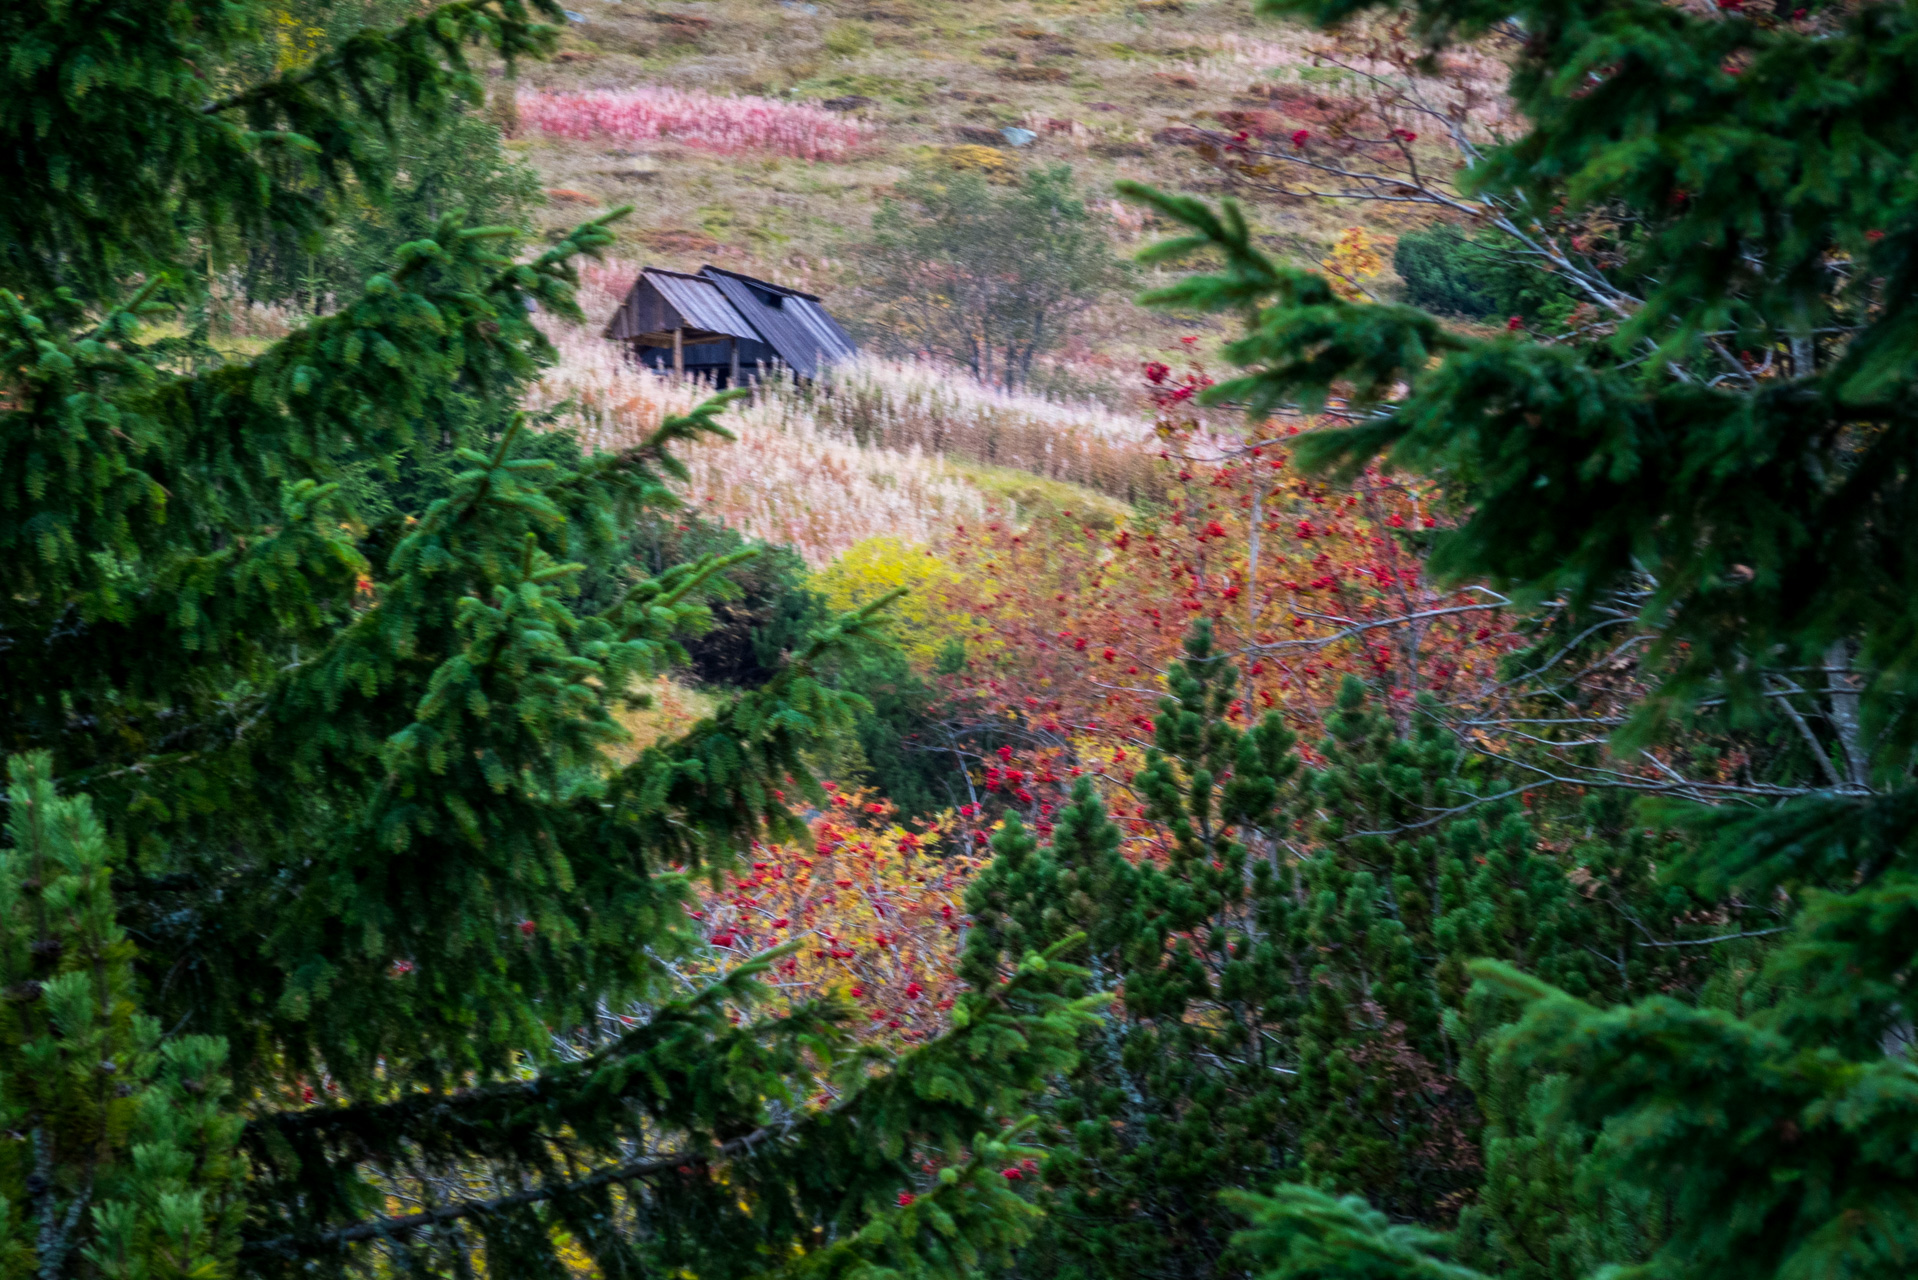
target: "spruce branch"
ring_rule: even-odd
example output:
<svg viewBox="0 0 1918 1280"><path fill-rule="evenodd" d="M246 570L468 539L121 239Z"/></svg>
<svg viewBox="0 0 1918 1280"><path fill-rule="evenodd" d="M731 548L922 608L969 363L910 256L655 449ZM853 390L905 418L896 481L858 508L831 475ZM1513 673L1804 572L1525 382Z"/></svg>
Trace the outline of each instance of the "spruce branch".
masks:
<svg viewBox="0 0 1918 1280"><path fill-rule="evenodd" d="M599 1076L606 1066L655 1051L669 1033L683 1027L707 1025L729 1005L746 1007L764 998L758 982L778 961L804 945L799 940L764 950L733 966L699 990L657 1007L645 1024L626 1033L601 1050L575 1061L549 1067L531 1079L476 1086L445 1094L422 1094L380 1103L271 1111L249 1122L247 1140L258 1143L266 1129L288 1139L303 1134L400 1132L426 1124L466 1124L460 1113L487 1110L504 1100L547 1099L563 1096ZM754 1035L789 1034L789 1025L805 1025L803 1015L796 1024L792 1017L746 1025L741 1032Z"/></svg>
<svg viewBox="0 0 1918 1280"><path fill-rule="evenodd" d="M709 1151L692 1151L625 1161L572 1181L555 1181L491 1199L455 1201L413 1214L379 1218L309 1236L285 1236L243 1243L241 1254L277 1254L289 1258L306 1257L333 1251L350 1244L374 1240L396 1240L423 1229L437 1227L467 1217L480 1217L565 1196L576 1195L601 1186L638 1180L661 1173L690 1169L705 1169L728 1156L750 1152L759 1143L779 1136L791 1126L769 1126L719 1144Z"/></svg>
<svg viewBox="0 0 1918 1280"><path fill-rule="evenodd" d="M1084 943L1077 935L1026 957L1004 984L964 996L949 1033L896 1057L877 1073L868 1052L842 1080L839 1099L827 1107L784 1117L706 1148L622 1160L579 1177L548 1176L535 1186L489 1199L454 1201L412 1214L387 1216L306 1234L288 1233L245 1243L244 1254L307 1258L359 1242L399 1238L462 1218L481 1217L610 1185L690 1170L711 1171L731 1158L750 1156L762 1145L793 1146L789 1160L802 1160L808 1136L817 1133L835 1145L855 1134L890 1134L895 1142L942 1144L954 1135L936 1130L907 1134L900 1127L945 1122L962 1115L976 1121L1038 1086L1046 1074L1070 1063L1079 1032L1095 1022L1103 997L1069 999L1058 994L1059 985L1083 973L1062 958ZM554 1101L586 1089L630 1055L635 1042L657 1037L661 1018L604 1052L526 1081L426 1101L405 1099L376 1108L327 1108L264 1119L287 1137L317 1136L343 1127L401 1132L429 1124L439 1131L475 1127L452 1121L458 1109L495 1109L499 1101L520 1098ZM761 954L674 1007L675 1018L738 998L753 981L797 942ZM544 1107L512 1119L493 1113L481 1127L500 1140L510 1140L501 1125L540 1125ZM987 1067L986 1077L967 1089L954 1069L963 1062ZM1009 1140L1004 1133L998 1139L973 1138L974 1162ZM748 1187L754 1175L749 1167L733 1167L727 1176ZM769 1029L785 1035L782 1018Z"/></svg>

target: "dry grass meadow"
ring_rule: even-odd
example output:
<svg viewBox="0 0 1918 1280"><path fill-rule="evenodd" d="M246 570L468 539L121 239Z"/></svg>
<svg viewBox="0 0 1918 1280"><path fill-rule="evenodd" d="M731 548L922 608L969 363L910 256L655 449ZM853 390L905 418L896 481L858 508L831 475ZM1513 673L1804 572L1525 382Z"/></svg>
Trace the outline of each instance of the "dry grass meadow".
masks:
<svg viewBox="0 0 1918 1280"><path fill-rule="evenodd" d="M1111 198L1114 181L1132 178L1175 190L1219 194L1219 175L1164 135L1170 130L1272 105L1274 95L1338 95L1352 73L1314 60L1324 38L1252 16L1247 0L1041 0L792 2L788 0L569 0L573 21L555 61L524 66L516 83L495 76L493 110L513 134L509 145L539 170L547 192L544 225L555 230L599 209L630 203L635 212L622 223L620 257L669 268L694 269L707 261L815 289L856 323L859 254L874 210L912 166L954 164L1010 173L1021 166L1070 163L1122 254L1156 236L1150 217ZM1208 327L1197 320L1145 312L1116 297L1075 326L1056 376L1074 390L1122 403L1140 362L1178 352L1180 338ZM1385 239L1418 217L1297 200L1258 207L1259 224L1290 251L1323 255L1346 225L1363 220ZM1035 140L1015 149L998 132L1006 126L1031 130Z"/></svg>

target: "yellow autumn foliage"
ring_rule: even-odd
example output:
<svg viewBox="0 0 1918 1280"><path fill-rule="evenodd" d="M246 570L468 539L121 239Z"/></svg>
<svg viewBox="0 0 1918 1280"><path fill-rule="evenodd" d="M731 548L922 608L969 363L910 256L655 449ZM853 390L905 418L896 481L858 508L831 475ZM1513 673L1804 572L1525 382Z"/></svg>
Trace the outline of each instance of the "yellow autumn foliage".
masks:
<svg viewBox="0 0 1918 1280"><path fill-rule="evenodd" d="M1331 275L1330 283L1335 294L1348 301L1364 301L1368 297L1361 283L1382 273L1385 267L1385 261L1373 247L1364 228L1353 226L1342 231L1330 254L1320 263Z"/></svg>
<svg viewBox="0 0 1918 1280"><path fill-rule="evenodd" d="M972 144L961 144L942 148L939 154L944 164L955 170L980 172L990 179L1006 179L1017 173L1017 166L1007 153L996 147Z"/></svg>
<svg viewBox="0 0 1918 1280"><path fill-rule="evenodd" d="M978 621L968 612L955 608L961 579L953 567L929 548L888 535L875 535L852 545L836 560L811 575L809 583L835 613L858 608L902 586L909 593L890 608L894 634L911 660L922 668L931 666L951 641L968 641L978 628Z"/></svg>
<svg viewBox="0 0 1918 1280"><path fill-rule="evenodd" d="M284 73L305 67L316 59L326 38L326 31L290 8L271 9L270 36L275 49L275 71Z"/></svg>

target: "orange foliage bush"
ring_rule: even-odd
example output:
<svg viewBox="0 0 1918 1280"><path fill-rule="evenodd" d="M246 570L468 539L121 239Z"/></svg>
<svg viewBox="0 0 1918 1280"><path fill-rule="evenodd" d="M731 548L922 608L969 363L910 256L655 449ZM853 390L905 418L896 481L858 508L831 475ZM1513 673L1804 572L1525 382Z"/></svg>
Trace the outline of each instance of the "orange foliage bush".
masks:
<svg viewBox="0 0 1918 1280"><path fill-rule="evenodd" d="M865 1016L868 1037L914 1044L943 1030L959 984L954 972L963 932L965 887L990 858L947 847L947 826L935 820L910 831L893 822L891 805L867 792L847 792L827 782L831 806L811 821L812 846L755 846L751 862L702 890L696 916L711 947L714 965L721 969L785 941L803 940L803 947L776 964L771 984L791 1001L832 993L852 1000Z"/></svg>
<svg viewBox="0 0 1918 1280"><path fill-rule="evenodd" d="M954 735L1018 741L1022 768L983 749L974 753L978 785L1043 820L1052 787L1082 770L1100 773L1122 791L1141 761L1163 689L1161 677L1195 618L1212 619L1216 645L1237 664L1243 692L1228 715L1244 724L1275 708L1298 730L1308 752L1339 686L1349 674L1364 679L1402 721L1409 721L1422 694L1448 706L1473 703L1497 684L1499 661L1517 642L1502 616L1503 599L1482 588L1439 588L1424 573L1425 548L1442 515L1441 495L1423 483L1370 468L1349 487L1335 488L1293 470L1285 441L1299 428L1267 424L1263 437L1234 442L1201 435L1196 421L1162 423L1169 508L1113 529L1063 516L1018 527L1001 518L959 527L941 549L950 570L948 617L966 625L970 662L953 687ZM1163 365L1147 369L1170 410L1204 382L1202 370L1177 381Z"/></svg>
<svg viewBox="0 0 1918 1280"><path fill-rule="evenodd" d="M948 590L980 625L970 638L991 645L987 687L1018 706L1059 703L1059 713L1028 718L1041 725L1070 723L1075 731L1116 728L1138 695L1152 704L1162 695L1156 681L1194 618L1211 617L1219 643L1242 660L1248 691L1245 710L1280 709L1294 716L1315 717L1345 674L1358 674L1400 701L1425 691L1447 698L1468 696L1494 674L1498 601L1473 590L1437 590L1425 580L1419 542L1436 522L1424 493L1373 471L1344 492L1291 473L1283 450L1259 449L1243 460L1183 464L1177 506L1160 521L1142 521L1112 532L1055 521L1018 528L996 521L960 528L944 550L963 587ZM964 584L980 589L967 600Z"/></svg>

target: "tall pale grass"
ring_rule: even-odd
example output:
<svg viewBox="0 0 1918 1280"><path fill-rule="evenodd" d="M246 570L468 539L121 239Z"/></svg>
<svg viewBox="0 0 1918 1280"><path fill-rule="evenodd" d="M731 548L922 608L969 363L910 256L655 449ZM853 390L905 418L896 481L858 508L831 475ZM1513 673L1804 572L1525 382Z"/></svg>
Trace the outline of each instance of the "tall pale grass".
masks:
<svg viewBox="0 0 1918 1280"><path fill-rule="evenodd" d="M641 264L615 258L583 259L578 261L578 284L575 294L575 300L583 314L588 328L608 317L619 307L642 269Z"/></svg>
<svg viewBox="0 0 1918 1280"><path fill-rule="evenodd" d="M931 456L917 450L867 446L833 431L773 394L731 407L722 420L738 439L694 445L679 451L692 476L678 489L687 503L713 520L768 542L790 546L814 567L824 566L853 544L881 533L918 543L933 543L957 522L978 518L986 508L983 496ZM687 410L710 390L692 380L680 381L631 365L616 345L576 326L555 327L552 336L561 358L532 391L532 407L566 406L558 424L575 431L589 448L613 451L636 444L656 429L666 415Z"/></svg>
<svg viewBox="0 0 1918 1280"><path fill-rule="evenodd" d="M214 333L224 336L275 340L285 337L311 321L311 315L304 309L291 303L273 303L221 299L216 302ZM333 300L329 297L320 309L321 315L333 309ZM228 296L232 298L242 292L236 282Z"/></svg>
<svg viewBox="0 0 1918 1280"><path fill-rule="evenodd" d="M1127 416L1092 402L1073 403L986 386L960 371L925 363L893 361L867 356L835 366L813 386L778 379L767 382L764 394L788 420L808 419L826 433L872 447L958 457L1082 485L1129 503L1157 496L1164 479L1146 445L1152 438L1151 425L1140 415Z"/></svg>
<svg viewBox="0 0 1918 1280"><path fill-rule="evenodd" d="M578 140L602 138L630 141L666 139L714 152L771 151L811 160L839 159L873 135L872 125L809 105L758 97L728 97L657 87L631 89L520 93L516 103L520 128Z"/></svg>

